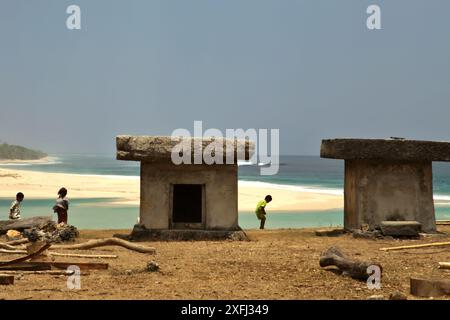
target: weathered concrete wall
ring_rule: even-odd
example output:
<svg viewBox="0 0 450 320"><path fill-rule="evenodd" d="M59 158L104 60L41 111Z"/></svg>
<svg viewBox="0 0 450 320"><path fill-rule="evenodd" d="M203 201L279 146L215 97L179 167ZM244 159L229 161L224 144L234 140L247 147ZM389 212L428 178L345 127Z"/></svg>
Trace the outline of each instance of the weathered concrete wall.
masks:
<svg viewBox="0 0 450 320"><path fill-rule="evenodd" d="M212 230L234 230L238 228L237 177L237 165L182 165L178 166L171 164L160 164L141 162L141 192L140 221L148 229L168 229L170 225L171 209L171 185L176 184L201 184L205 185L205 194L204 194L206 214L205 219L205 228Z"/></svg>
<svg viewBox="0 0 450 320"><path fill-rule="evenodd" d="M420 222L424 231L428 232L436 230L434 205L433 201L432 170L431 161L416 162L361 160L346 160L345 169L345 210L344 225L346 229L358 228L363 224L367 224L372 228L379 226L380 222L384 220L414 220Z"/></svg>

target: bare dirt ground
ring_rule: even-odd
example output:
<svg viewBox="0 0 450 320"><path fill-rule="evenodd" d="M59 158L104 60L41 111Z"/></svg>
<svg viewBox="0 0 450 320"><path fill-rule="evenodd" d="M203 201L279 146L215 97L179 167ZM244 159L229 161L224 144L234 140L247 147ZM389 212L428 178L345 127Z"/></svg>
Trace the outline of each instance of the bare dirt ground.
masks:
<svg viewBox="0 0 450 320"><path fill-rule="evenodd" d="M251 242L224 241L220 242L154 242L142 243L155 247L157 255L149 255L132 252L120 247L107 247L74 253L118 254L119 259L88 259L110 263L109 270L93 270L87 275L81 275L81 290L68 290L65 276L27 275L17 277L14 285L0 287L0 299L208 299L366 299L373 295L382 295L387 299L391 293L401 292L414 299L409 293L409 277L414 276L437 276L450 280L450 271L437 269L437 263L443 261L450 261L450 247L427 248L389 252L383 252L378 249L384 247L442 241L450 241L450 237L436 237L420 240L377 240L355 239L348 235L337 237L316 237L313 229L289 229L285 230L246 230ZM374 260L383 265L382 289L378 290L368 290L366 283L351 279L320 268L319 263L320 254L331 246L338 246L352 258ZM109 237L116 231L81 231L79 243L88 239ZM145 272L146 263L152 260L160 264L160 272ZM87 261L87 259L56 257L57 261ZM4 261L19 257L11 254L0 254L0 260ZM440 231L450 234L450 227L441 227ZM119 233L128 233L123 230Z"/></svg>

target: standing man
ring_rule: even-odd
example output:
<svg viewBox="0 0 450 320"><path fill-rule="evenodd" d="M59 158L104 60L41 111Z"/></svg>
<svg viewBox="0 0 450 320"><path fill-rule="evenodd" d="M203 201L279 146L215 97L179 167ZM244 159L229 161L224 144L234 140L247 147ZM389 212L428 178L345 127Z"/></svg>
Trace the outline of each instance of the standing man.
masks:
<svg viewBox="0 0 450 320"><path fill-rule="evenodd" d="M262 221L260 223L260 229L264 229L264 227L266 219L266 214L265 209L266 205L272 201L272 199L271 195L267 195L264 200L259 201L257 204L257 206L255 212L258 219L258 220Z"/></svg>

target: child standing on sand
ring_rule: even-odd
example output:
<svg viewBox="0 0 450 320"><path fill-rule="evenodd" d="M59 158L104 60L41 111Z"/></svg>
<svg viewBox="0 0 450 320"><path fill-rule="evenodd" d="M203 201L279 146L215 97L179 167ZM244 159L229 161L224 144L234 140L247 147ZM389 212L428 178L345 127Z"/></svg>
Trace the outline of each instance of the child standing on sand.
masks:
<svg viewBox="0 0 450 320"><path fill-rule="evenodd" d="M12 202L10 209L9 215L9 219L12 220L19 220L21 212L20 211L20 205L24 198L24 194L22 192L18 192L16 196L16 200Z"/></svg>
<svg viewBox="0 0 450 320"><path fill-rule="evenodd" d="M264 200L259 201L256 208L255 212L257 217L261 222L260 223L260 229L264 229L264 227L266 219L266 215L265 208L267 204L268 203L272 201L272 199L271 195L267 195Z"/></svg>
<svg viewBox="0 0 450 320"><path fill-rule="evenodd" d="M69 202L66 196L67 196L67 189L63 187L58 192L58 199L57 197L56 203L53 208L54 212L57 213L58 217L58 224L63 223L63 224L67 224L68 218L68 214L67 214L69 207Z"/></svg>

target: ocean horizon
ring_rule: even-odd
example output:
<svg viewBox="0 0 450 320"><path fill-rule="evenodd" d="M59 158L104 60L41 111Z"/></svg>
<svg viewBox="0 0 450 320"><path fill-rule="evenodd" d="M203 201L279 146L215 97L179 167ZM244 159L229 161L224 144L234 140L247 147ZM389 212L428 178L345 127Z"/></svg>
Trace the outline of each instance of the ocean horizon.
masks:
<svg viewBox="0 0 450 320"><path fill-rule="evenodd" d="M260 176L260 166L244 164L239 165L238 176L240 186L256 186L261 188L286 190L337 195L343 194L344 172L344 160L323 159L317 156L280 156L279 174L272 176ZM96 154L52 154L47 163L0 163L0 168L72 174L81 175L109 177L119 179L139 179L140 171L139 162L129 162L115 160L114 155ZM139 215L139 207L131 205L120 205L114 204L114 199L98 199L71 199L69 222L81 229L131 229L136 222ZM343 209L278 212L268 209L268 218L266 226L268 229L289 228L343 226ZM450 163L433 163L434 196L437 219L450 219ZM53 199L50 195L48 199L26 199L23 204L22 213L23 218L39 215L52 215ZM253 212L239 211L239 225L245 229L257 228L259 223ZM7 219L8 209L13 198L8 199L0 198L0 215ZM17 190L11 190L13 195ZM260 199L255 199L255 203Z"/></svg>

